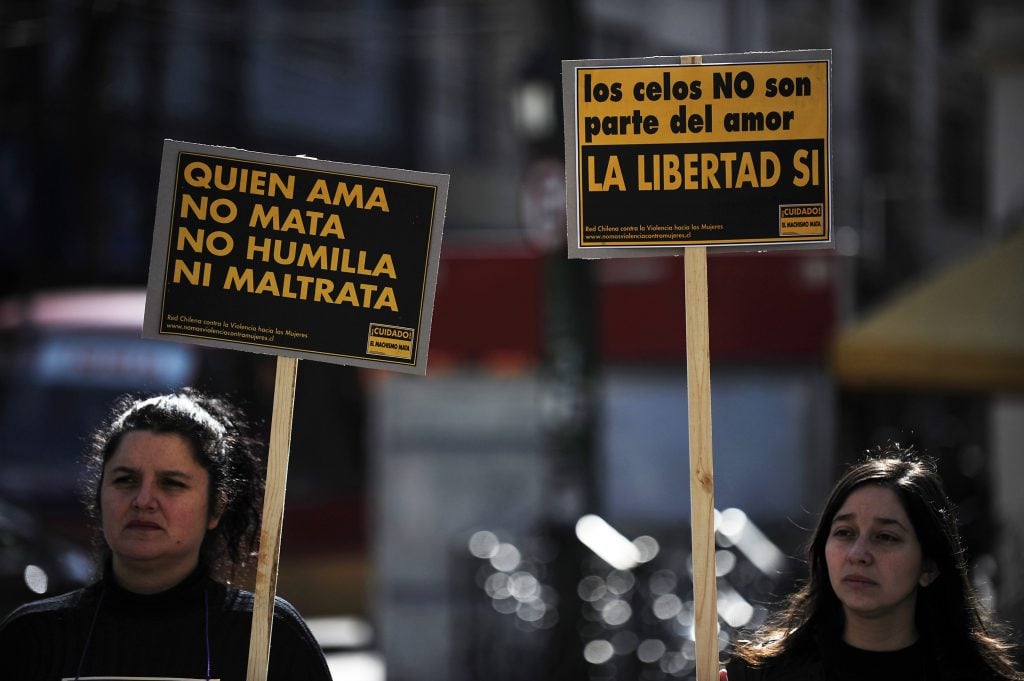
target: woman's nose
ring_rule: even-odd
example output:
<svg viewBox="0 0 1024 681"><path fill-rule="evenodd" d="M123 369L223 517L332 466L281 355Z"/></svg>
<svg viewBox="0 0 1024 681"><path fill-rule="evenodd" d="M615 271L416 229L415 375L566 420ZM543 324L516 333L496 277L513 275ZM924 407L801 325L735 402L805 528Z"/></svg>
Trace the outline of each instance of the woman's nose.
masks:
<svg viewBox="0 0 1024 681"><path fill-rule="evenodd" d="M134 506L141 509L151 507L154 502L153 487L151 482L147 481L143 481L138 488L134 500Z"/></svg>
<svg viewBox="0 0 1024 681"><path fill-rule="evenodd" d="M871 554L865 538L859 537L850 548L848 555L848 559L852 562L859 563L868 563L871 559Z"/></svg>

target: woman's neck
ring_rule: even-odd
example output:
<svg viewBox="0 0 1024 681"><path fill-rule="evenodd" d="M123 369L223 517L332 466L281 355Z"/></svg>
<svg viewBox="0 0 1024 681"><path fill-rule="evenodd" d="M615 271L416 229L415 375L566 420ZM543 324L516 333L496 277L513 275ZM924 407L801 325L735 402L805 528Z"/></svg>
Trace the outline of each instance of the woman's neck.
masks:
<svg viewBox="0 0 1024 681"><path fill-rule="evenodd" d="M843 637L844 642L856 648L869 651L884 652L899 650L909 647L918 640L918 632L912 618L909 622L895 619L867 619L846 613Z"/></svg>
<svg viewBox="0 0 1024 681"><path fill-rule="evenodd" d="M147 561L128 561L120 560L114 555L111 566L114 577L119 586L130 592L145 595L159 593L172 588L183 581L194 571L198 564L198 560L188 563L182 563L169 566L163 563L157 564Z"/></svg>

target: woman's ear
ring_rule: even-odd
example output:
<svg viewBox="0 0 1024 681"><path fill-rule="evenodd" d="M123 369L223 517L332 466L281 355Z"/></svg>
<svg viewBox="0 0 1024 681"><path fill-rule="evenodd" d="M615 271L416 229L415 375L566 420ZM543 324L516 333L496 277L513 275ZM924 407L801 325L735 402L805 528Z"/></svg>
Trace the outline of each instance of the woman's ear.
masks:
<svg viewBox="0 0 1024 681"><path fill-rule="evenodd" d="M921 587L926 587L933 583L940 575L940 571L935 562L929 559L927 559L923 562L921 574L919 578L919 583Z"/></svg>
<svg viewBox="0 0 1024 681"><path fill-rule="evenodd" d="M217 526L223 513L223 505L218 502L209 515L207 530L212 530Z"/></svg>

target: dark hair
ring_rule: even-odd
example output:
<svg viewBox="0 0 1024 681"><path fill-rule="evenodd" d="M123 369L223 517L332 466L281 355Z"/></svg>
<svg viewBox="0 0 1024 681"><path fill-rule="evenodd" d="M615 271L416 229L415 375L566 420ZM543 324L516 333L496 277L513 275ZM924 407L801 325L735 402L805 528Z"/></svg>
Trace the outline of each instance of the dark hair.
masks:
<svg viewBox="0 0 1024 681"><path fill-rule="evenodd" d="M219 523L205 535L200 551L200 561L216 574L230 580L245 567L258 543L264 482L260 443L250 435L250 427L241 410L225 398L208 395L186 387L178 392L144 398L124 396L115 403L106 422L93 435L91 445L86 454L85 502L94 520L100 525L100 497L105 465L126 433L137 431L179 434L190 443L196 460L209 474L208 509L221 512Z"/></svg>
<svg viewBox="0 0 1024 681"><path fill-rule="evenodd" d="M780 664L807 654L828 654L829 649L839 643L843 629L842 605L831 587L825 555L832 520L851 493L864 485L878 485L892 490L901 501L921 545L923 557L938 566L938 576L929 586L919 589L916 608L916 624L921 637L942 671L971 669L1003 679L1022 679L1012 660L1010 645L994 633L969 581L967 565L957 526L956 512L945 491L933 461L921 457L913 448L890 443L870 451L867 458L847 471L834 485L807 548L808 581L788 600L788 604L757 632L754 641L739 644L735 654L751 665Z"/></svg>

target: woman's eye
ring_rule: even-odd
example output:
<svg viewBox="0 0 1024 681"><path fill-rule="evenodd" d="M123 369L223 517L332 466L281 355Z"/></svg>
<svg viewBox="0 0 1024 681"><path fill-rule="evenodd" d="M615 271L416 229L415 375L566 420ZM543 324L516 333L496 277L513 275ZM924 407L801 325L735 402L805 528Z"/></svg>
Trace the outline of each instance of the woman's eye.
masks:
<svg viewBox="0 0 1024 681"><path fill-rule="evenodd" d="M853 532L849 529L840 527L833 530L832 536L840 538L844 538L852 536Z"/></svg>
<svg viewBox="0 0 1024 681"><path fill-rule="evenodd" d="M900 540L897 536L889 534L880 534L878 537L879 540L883 542L890 543L898 542Z"/></svg>

